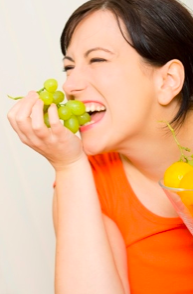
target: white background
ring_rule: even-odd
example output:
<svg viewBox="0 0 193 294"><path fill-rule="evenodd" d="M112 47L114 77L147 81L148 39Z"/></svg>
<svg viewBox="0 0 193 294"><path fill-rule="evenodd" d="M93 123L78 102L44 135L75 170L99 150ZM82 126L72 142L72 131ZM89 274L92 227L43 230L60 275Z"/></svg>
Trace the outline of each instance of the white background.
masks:
<svg viewBox="0 0 193 294"><path fill-rule="evenodd" d="M1 181L0 190L0 294L54 294L54 267L55 239L52 220L52 201L54 174L52 169L48 162L38 154L20 142L17 136L11 128L6 117L8 110L13 106L15 102L7 98L7 94L14 96L23 96L30 90L39 90L46 79L53 77L59 81L60 89L65 76L62 70L62 56L59 41L61 32L66 21L75 8L85 2L80 0L0 0L0 97L1 101L0 108L0 177ZM193 8L193 0L183 0L189 7Z"/></svg>

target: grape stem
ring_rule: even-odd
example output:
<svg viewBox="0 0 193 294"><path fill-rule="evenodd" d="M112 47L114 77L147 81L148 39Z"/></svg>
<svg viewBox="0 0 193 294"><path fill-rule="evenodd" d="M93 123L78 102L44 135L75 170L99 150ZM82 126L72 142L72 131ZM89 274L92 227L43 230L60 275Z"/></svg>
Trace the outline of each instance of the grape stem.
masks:
<svg viewBox="0 0 193 294"><path fill-rule="evenodd" d="M38 91L37 92L39 95L41 92L45 90L45 88L42 88Z"/></svg>
<svg viewBox="0 0 193 294"><path fill-rule="evenodd" d="M18 100L24 98L22 96L18 97L13 97L9 95L7 95L8 97L9 98L13 100Z"/></svg>
<svg viewBox="0 0 193 294"><path fill-rule="evenodd" d="M183 153L183 149L184 150L188 152L190 152L192 151L188 148L180 145L179 141L178 141L174 130L171 126L167 121L160 121L158 122L166 123L168 127L172 133L172 134L177 145L180 151L181 155L179 161L182 161L189 162L189 158ZM189 157L193 158L193 154Z"/></svg>
<svg viewBox="0 0 193 294"><path fill-rule="evenodd" d="M23 96L15 97L13 97L9 95L7 95L8 97L9 98L13 100L18 100L24 98ZM44 88L42 88L38 91L36 92L39 94L46 89Z"/></svg>

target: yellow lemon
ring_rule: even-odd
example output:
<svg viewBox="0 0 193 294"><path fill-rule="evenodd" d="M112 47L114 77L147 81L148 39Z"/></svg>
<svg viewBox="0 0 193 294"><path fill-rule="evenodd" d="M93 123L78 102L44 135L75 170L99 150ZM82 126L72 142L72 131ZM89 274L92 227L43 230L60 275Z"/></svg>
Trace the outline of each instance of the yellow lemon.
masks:
<svg viewBox="0 0 193 294"><path fill-rule="evenodd" d="M184 175L179 184L179 188L188 189L193 189L193 170L192 170L188 172Z"/></svg>
<svg viewBox="0 0 193 294"><path fill-rule="evenodd" d="M190 165L190 164L183 162L175 162L167 168L164 174L164 185L168 187L177 188L179 187L180 182L184 176L184 175L190 171L193 171L193 166Z"/></svg>
<svg viewBox="0 0 193 294"><path fill-rule="evenodd" d="M179 184L179 188L188 189L192 189L192 191L182 191L178 192L178 194L181 198L182 202L186 205L193 205L193 171L190 171L186 173L182 179Z"/></svg>
<svg viewBox="0 0 193 294"><path fill-rule="evenodd" d="M193 191L181 191L177 193L180 197L182 202L187 206L193 205Z"/></svg>

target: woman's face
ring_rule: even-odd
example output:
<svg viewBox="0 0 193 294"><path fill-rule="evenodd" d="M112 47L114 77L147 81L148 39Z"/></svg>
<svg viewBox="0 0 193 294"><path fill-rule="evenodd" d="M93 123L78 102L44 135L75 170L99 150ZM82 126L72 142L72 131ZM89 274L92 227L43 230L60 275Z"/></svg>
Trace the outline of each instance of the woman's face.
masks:
<svg viewBox="0 0 193 294"><path fill-rule="evenodd" d="M67 71L67 77L63 87L68 99L76 99L84 102L89 109L98 111L91 116L94 123L81 129L81 135L83 142L84 148L87 154L95 154L110 151L118 151L120 152L126 148L131 140L137 138L149 127L151 118L157 103L155 97L155 89L153 81L153 69L146 65L138 53L126 42L121 33L114 15L110 12L101 10L93 13L79 23L74 32L64 60L64 66ZM123 32L124 27L122 23Z"/></svg>

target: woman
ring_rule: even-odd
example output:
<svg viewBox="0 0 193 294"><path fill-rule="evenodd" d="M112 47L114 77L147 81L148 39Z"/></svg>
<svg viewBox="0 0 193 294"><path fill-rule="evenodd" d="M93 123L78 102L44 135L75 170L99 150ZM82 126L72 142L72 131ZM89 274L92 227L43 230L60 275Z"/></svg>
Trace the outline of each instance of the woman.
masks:
<svg viewBox="0 0 193 294"><path fill-rule="evenodd" d="M193 149L193 117L192 108L193 78L193 18L184 7L174 0L91 0L76 10L67 22L61 37L61 45L64 56L64 69L68 75L63 87L68 99L76 99L85 103L88 111L92 111L92 124L81 128L81 140L60 124L55 104L49 108L50 130L44 124L42 114L43 105L37 94L32 91L12 108L8 115L9 121L23 142L47 158L57 173L54 199L54 223L56 234L56 252L55 293L92 294L140 294L152 293L178 294L193 293L193 247L192 236L177 215L158 183L167 167L179 159L179 151L172 137L160 120L169 121L178 131L178 138L181 144ZM102 105L105 110L100 111Z"/></svg>

